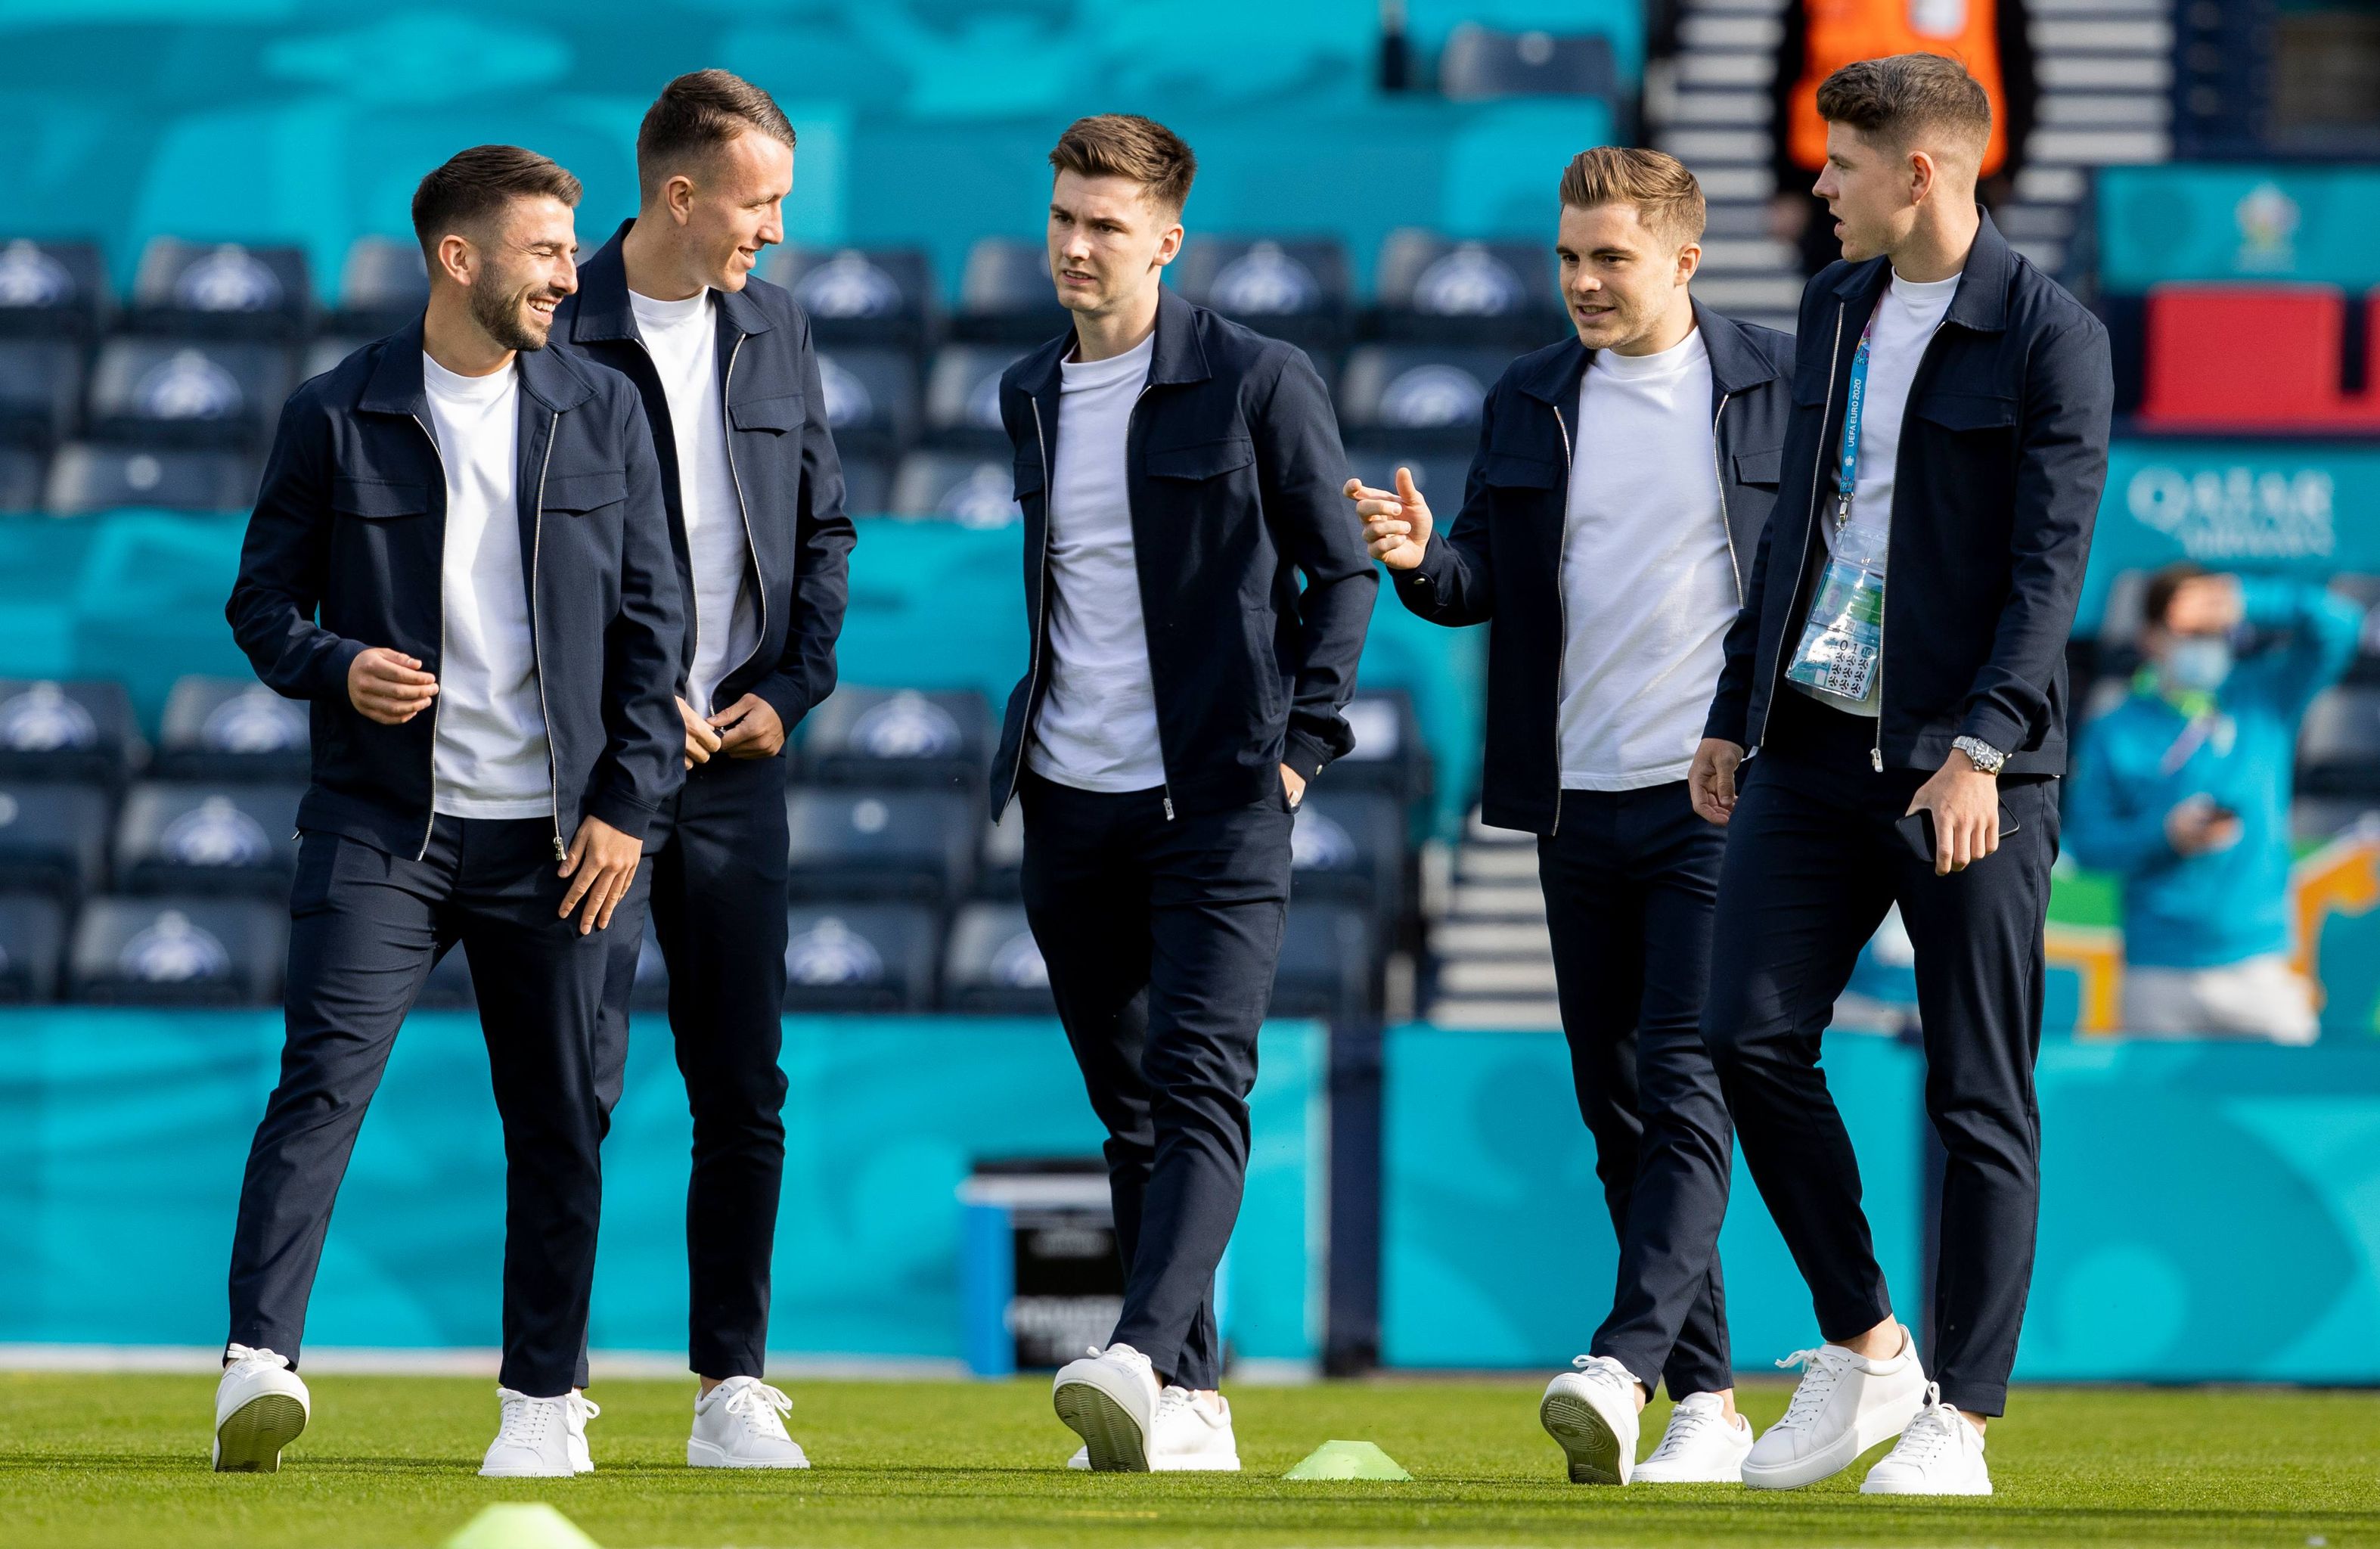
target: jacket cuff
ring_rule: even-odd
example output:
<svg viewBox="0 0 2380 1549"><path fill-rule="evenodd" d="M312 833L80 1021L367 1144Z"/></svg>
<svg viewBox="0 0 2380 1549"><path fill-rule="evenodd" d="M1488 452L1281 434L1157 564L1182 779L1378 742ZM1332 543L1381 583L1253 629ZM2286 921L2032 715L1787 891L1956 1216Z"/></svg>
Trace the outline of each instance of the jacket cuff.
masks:
<svg viewBox="0 0 2380 1549"><path fill-rule="evenodd" d="M795 727L813 704L792 676L783 672L771 673L752 684L748 691L767 702L778 716L789 747Z"/></svg>
<svg viewBox="0 0 2380 1549"><path fill-rule="evenodd" d="M589 794L582 805L582 817L596 818L627 836L643 841L655 815L655 809L614 790Z"/></svg>
<svg viewBox="0 0 2380 1549"><path fill-rule="evenodd" d="M2026 737L2025 727L1998 707L1985 703L1977 705L1966 717L1958 735L1974 738L2005 755L2013 755L2021 750Z"/></svg>
<svg viewBox="0 0 2380 1549"><path fill-rule="evenodd" d="M1329 761L1328 750L1320 741L1303 732L1292 731L1287 735L1281 762L1306 782L1310 783Z"/></svg>
<svg viewBox="0 0 2380 1549"><path fill-rule="evenodd" d="M355 659L369 648L363 640L342 639L318 660L319 678L312 697L336 699L344 701L348 698L347 675Z"/></svg>
<svg viewBox="0 0 2380 1549"><path fill-rule="evenodd" d="M1724 740L1742 748L1747 747L1748 706L1742 702L1719 700L1715 701L1706 719L1703 734L1706 739Z"/></svg>

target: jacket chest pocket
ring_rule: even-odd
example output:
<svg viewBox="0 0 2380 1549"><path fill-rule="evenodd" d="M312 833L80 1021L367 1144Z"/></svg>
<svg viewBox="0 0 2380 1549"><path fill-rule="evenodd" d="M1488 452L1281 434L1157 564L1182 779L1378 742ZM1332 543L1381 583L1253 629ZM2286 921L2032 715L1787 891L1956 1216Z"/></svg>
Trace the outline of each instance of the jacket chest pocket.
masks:
<svg viewBox="0 0 2380 1549"><path fill-rule="evenodd" d="M783 433L801 429L806 418L806 395L797 393L758 398L731 404L727 413L736 430Z"/></svg>
<svg viewBox="0 0 2380 1549"><path fill-rule="evenodd" d="M1020 506L1042 495L1045 489L1044 470L1039 452L1037 446L1017 457L1014 462L1013 487L1014 498Z"/></svg>
<svg viewBox="0 0 2380 1549"><path fill-rule="evenodd" d="M332 508L336 514L370 520L382 520L425 514L429 510L428 485L418 482L385 480L340 475L334 478L331 498Z"/></svg>
<svg viewBox="0 0 2380 1549"><path fill-rule="evenodd" d="M1149 478L1187 483L1220 478L1254 465L1255 457L1252 440L1245 436L1232 436L1196 444L1145 450L1143 461L1145 472Z"/></svg>
<svg viewBox="0 0 2380 1549"><path fill-rule="evenodd" d="M1764 450L1738 452L1732 458L1735 482L1746 486L1764 487L1773 491L1781 482L1782 447Z"/></svg>
<svg viewBox="0 0 2380 1549"><path fill-rule="evenodd" d="M595 515L624 503L627 493L625 470L604 470L589 472L567 474L548 474L543 482L541 508L547 512L581 517Z"/></svg>
<svg viewBox="0 0 2380 1549"><path fill-rule="evenodd" d="M1938 391L1931 393L1913 409L1916 416L1944 430L1961 433L2012 433L2016 423L2016 402L2012 396L2001 394Z"/></svg>

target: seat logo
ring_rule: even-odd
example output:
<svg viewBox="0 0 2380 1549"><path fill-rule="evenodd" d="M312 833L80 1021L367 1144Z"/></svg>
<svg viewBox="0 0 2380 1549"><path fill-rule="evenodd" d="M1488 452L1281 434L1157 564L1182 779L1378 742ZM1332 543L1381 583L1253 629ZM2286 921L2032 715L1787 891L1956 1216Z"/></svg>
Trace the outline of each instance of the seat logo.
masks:
<svg viewBox="0 0 2380 1549"><path fill-rule="evenodd" d="M814 316L839 319L874 318L897 314L903 302L900 286L886 273L856 250L844 250L807 272L795 286L795 299Z"/></svg>
<svg viewBox="0 0 2380 1549"><path fill-rule="evenodd" d="M193 923L179 910L163 911L151 925L129 939L119 952L116 968L126 977L148 983L184 983L228 975L232 964L229 953L217 937Z"/></svg>
<svg viewBox="0 0 2380 1549"><path fill-rule="evenodd" d="M97 746L99 738L96 721L85 707L67 696L56 682L42 681L0 704L0 746L16 751L41 752L90 750Z"/></svg>
<svg viewBox="0 0 2380 1549"><path fill-rule="evenodd" d="M1464 243L1428 264L1415 285L1414 302L1416 311L1435 316L1502 316L1519 310L1525 300L1526 288L1512 268L1477 243Z"/></svg>
<svg viewBox="0 0 2380 1549"><path fill-rule="evenodd" d="M1029 931L1019 933L1002 944L992 956L989 968L990 976L995 984L1006 988L1027 989L1047 988L1050 982L1048 970L1041 952Z"/></svg>
<svg viewBox="0 0 2380 1549"><path fill-rule="evenodd" d="M283 286L270 266L237 244L223 244L192 262L175 278L173 295L178 306L207 312L237 312L268 311L279 306L283 299Z"/></svg>
<svg viewBox="0 0 2380 1549"><path fill-rule="evenodd" d="M199 742L209 750L235 754L265 754L306 750L310 743L310 731L307 715L297 704L262 687L255 685L221 702L209 712L200 728Z"/></svg>
<svg viewBox="0 0 2380 1549"><path fill-rule="evenodd" d="M936 504L937 513L965 527L981 529L1002 527L1023 519L1022 506L1014 499L1014 471L995 462L980 463L945 490Z"/></svg>
<svg viewBox="0 0 2380 1549"><path fill-rule="evenodd" d="M951 713L914 690L903 690L862 714L853 725L849 738L856 748L871 757L884 759L947 758L957 754L962 741L962 731Z"/></svg>
<svg viewBox="0 0 2380 1549"><path fill-rule="evenodd" d="M194 867L255 867L270 859L271 843L261 825L225 797L215 795L205 798L200 805L171 821L158 841L161 853L174 863Z"/></svg>
<svg viewBox="0 0 2380 1549"><path fill-rule="evenodd" d="M64 265L29 240L19 239L0 247L0 308L47 308L64 305L73 299L75 288L73 278Z"/></svg>
<svg viewBox="0 0 2380 1549"><path fill-rule="evenodd" d="M869 941L851 931L841 918L830 915L820 918L809 929L789 938L783 959L788 979L798 984L818 987L882 982L885 969L880 954Z"/></svg>
<svg viewBox="0 0 2380 1549"><path fill-rule="evenodd" d="M1292 837L1292 869L1305 871L1337 871L1352 869L1359 857L1356 844L1343 824L1303 804L1295 813Z"/></svg>
<svg viewBox="0 0 2380 1549"><path fill-rule="evenodd" d="M1467 371L1443 362L1415 366L1394 378L1382 394L1379 415L1382 424L1399 428L1439 428L1475 421L1487 391Z"/></svg>
<svg viewBox="0 0 2380 1549"><path fill-rule="evenodd" d="M1225 312L1257 315L1293 314L1314 311L1321 302L1322 287L1311 271L1273 241L1259 241L1219 270L1209 287L1209 304Z"/></svg>
<svg viewBox="0 0 2380 1549"><path fill-rule="evenodd" d="M150 368L140 379L134 390L134 399L141 413L152 419L173 421L224 419L238 414L245 396L237 379L225 367L195 349L181 349Z"/></svg>
<svg viewBox="0 0 2380 1549"><path fill-rule="evenodd" d="M864 424L874 417L875 406L872 395L859 377L824 354L816 357L820 371L827 421L832 427L841 429L856 424Z"/></svg>

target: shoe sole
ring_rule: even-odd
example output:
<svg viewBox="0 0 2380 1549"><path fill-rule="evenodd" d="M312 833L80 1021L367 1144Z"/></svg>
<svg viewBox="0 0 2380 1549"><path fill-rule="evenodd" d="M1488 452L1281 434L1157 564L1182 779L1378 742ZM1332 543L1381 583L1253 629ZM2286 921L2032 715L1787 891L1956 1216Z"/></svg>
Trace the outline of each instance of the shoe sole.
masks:
<svg viewBox="0 0 2380 1549"><path fill-rule="evenodd" d="M1990 1496L1994 1492L1987 1480L1980 1489L1953 1490L1904 1488L1889 1482L1879 1484L1871 1479L1863 1480L1860 1494L1877 1495L1958 1497L1971 1497Z"/></svg>
<svg viewBox="0 0 2380 1549"><path fill-rule="evenodd" d="M286 1394L262 1394L248 1401L219 1423L215 1436L214 1471L277 1473L282 1450L303 1433L308 1420L306 1408L296 1397Z"/></svg>
<svg viewBox="0 0 2380 1549"><path fill-rule="evenodd" d="M733 1458L714 1445L690 1441L687 1447L687 1467L697 1468L804 1470L811 1467L805 1455L799 1462L777 1462Z"/></svg>
<svg viewBox="0 0 2380 1549"><path fill-rule="evenodd" d="M568 1479L577 1477L576 1471L567 1466L558 1470L545 1469L492 1469L484 1466L478 1472L478 1477L494 1479Z"/></svg>
<svg viewBox="0 0 2380 1549"><path fill-rule="evenodd" d="M1197 1472L1208 1471L1241 1472L1241 1463L1235 1454L1212 1457L1193 1457L1182 1458L1161 1458L1152 1463L1150 1471L1176 1471Z"/></svg>
<svg viewBox="0 0 2380 1549"><path fill-rule="evenodd" d="M1567 1393L1548 1394L1540 1404L1541 1425L1565 1451L1571 1482L1582 1484L1623 1485L1628 1482L1621 1462L1621 1447L1618 1436L1590 1404Z"/></svg>
<svg viewBox="0 0 2380 1549"><path fill-rule="evenodd" d="M1059 1384L1053 1392L1053 1407L1059 1419L1081 1437L1088 1452L1090 1471L1151 1471L1143 1430L1117 1399L1091 1383L1078 1380Z"/></svg>
<svg viewBox="0 0 2380 1549"><path fill-rule="evenodd" d="M1681 1474L1673 1475L1646 1471L1646 1466L1640 1464L1632 1473L1630 1485L1741 1485L1742 1482L1741 1463L1724 1472L1699 1476Z"/></svg>
<svg viewBox="0 0 2380 1549"><path fill-rule="evenodd" d="M1741 1473L1746 1488L1777 1490L1799 1488L1821 1482L1850 1468L1867 1449L1897 1438L1912 1421L1922 1402L1922 1390L1894 1409L1900 1413L1881 1413L1870 1417L1825 1450L1783 1466L1763 1469L1747 1460Z"/></svg>

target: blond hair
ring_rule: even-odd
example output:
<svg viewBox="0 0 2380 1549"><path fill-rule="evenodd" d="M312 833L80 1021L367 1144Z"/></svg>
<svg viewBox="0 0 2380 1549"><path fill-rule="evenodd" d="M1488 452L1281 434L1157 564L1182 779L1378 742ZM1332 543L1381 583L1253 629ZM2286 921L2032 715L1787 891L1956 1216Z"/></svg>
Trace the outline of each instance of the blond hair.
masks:
<svg viewBox="0 0 2380 1549"><path fill-rule="evenodd" d="M1657 150L1599 146L1577 153L1566 167L1559 188L1561 204L1583 209L1621 202L1635 206L1641 224L1675 239L1681 247L1700 240L1706 222L1706 199L1694 176L1676 158Z"/></svg>

